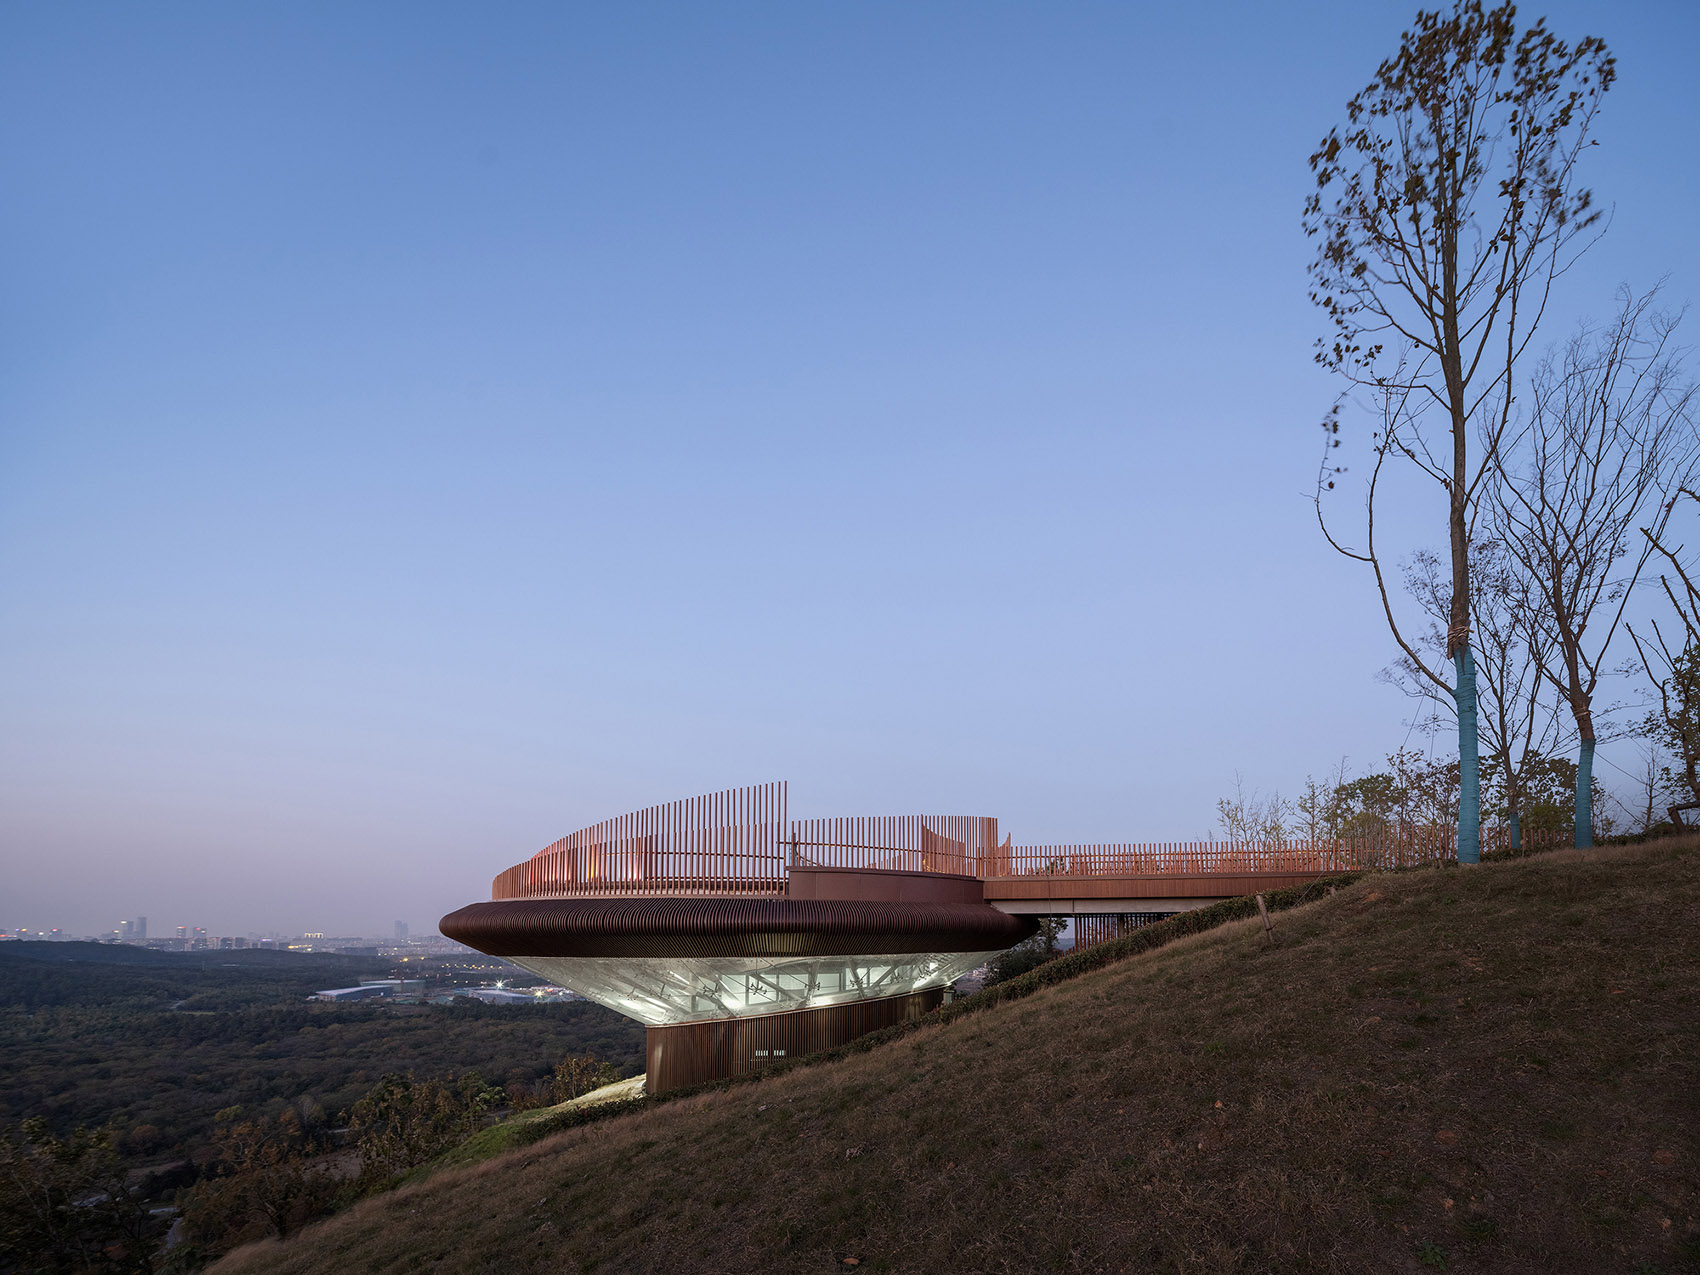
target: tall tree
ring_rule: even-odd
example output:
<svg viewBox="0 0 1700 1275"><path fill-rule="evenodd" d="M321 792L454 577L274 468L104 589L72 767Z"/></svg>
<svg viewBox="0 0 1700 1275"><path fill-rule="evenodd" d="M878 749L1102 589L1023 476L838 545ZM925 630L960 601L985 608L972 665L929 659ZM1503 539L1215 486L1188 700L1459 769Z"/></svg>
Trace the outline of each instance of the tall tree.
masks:
<svg viewBox="0 0 1700 1275"><path fill-rule="evenodd" d="M1318 342L1317 361L1373 395L1381 422L1368 494L1365 548L1349 548L1322 523L1335 549L1372 567L1392 636L1416 669L1456 702L1461 773L1458 852L1461 862L1480 861L1480 793L1475 666L1471 643L1470 531L1489 464L1509 424L1514 371L1543 317L1554 281L1569 265L1600 216L1575 171L1601 97L1615 78L1615 66L1603 42L1591 36L1569 46L1537 22L1519 31L1511 2L1486 11L1479 0L1460 0L1451 13L1422 11L1367 87L1348 102L1346 126L1332 130L1309 160L1317 185L1304 210L1304 229L1319 242L1310 270L1312 299L1326 314L1332 333ZM1373 536L1377 483L1387 460L1407 463L1446 494L1451 591L1445 654L1454 667L1451 681L1437 671L1400 629ZM1340 403L1325 421L1330 447L1339 444ZM1325 463L1318 485L1317 510L1338 472ZM1472 458L1469 443L1481 438L1482 453Z"/></svg>
<svg viewBox="0 0 1700 1275"><path fill-rule="evenodd" d="M1529 608L1530 619L1544 632L1549 659L1542 671L1573 715L1579 743L1574 812L1575 845L1593 844L1592 774L1597 730L1595 699L1608 651L1653 544L1636 530L1651 514L1657 529L1671 498L1693 472L1696 442L1689 408L1695 396L1671 347L1678 318L1656 311L1657 288L1639 297L1624 288L1615 320L1596 332L1585 329L1541 364L1532 379L1531 408L1497 454L1498 480L1491 485L1493 521L1540 605Z"/></svg>
<svg viewBox="0 0 1700 1275"><path fill-rule="evenodd" d="M1531 585L1501 541L1479 538L1472 543L1472 647L1477 657L1478 735L1485 747L1489 792L1503 804L1514 850L1522 845L1522 816L1533 770L1564 740L1558 708L1542 672L1553 664L1550 628L1537 623ZM1404 566L1405 588L1429 623L1422 637L1425 649L1442 654L1451 611L1447 571L1436 553L1425 549L1414 554ZM1406 658L1390 670L1391 679L1405 691L1431 703L1434 725L1456 714L1456 699L1438 688Z"/></svg>

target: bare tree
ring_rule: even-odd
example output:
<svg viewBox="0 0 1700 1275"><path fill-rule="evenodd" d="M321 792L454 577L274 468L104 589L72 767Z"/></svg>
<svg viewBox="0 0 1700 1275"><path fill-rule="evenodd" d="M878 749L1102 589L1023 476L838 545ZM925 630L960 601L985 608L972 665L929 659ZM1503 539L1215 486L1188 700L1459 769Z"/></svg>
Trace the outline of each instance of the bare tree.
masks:
<svg viewBox="0 0 1700 1275"><path fill-rule="evenodd" d="M1665 745L1682 769L1670 777L1670 788L1683 805L1700 804L1700 593L1683 558L1684 546L1667 542L1670 518L1685 496L1690 503L1700 505L1700 495L1684 487L1660 513L1660 531L1645 527L1640 530L1649 547L1664 560L1659 582L1682 628L1673 627L1668 639L1656 618L1648 621L1646 639L1626 625L1641 662L1658 695L1659 706L1646 723L1644 733ZM1681 822L1675 805L1671 811L1673 822Z"/></svg>
<svg viewBox="0 0 1700 1275"><path fill-rule="evenodd" d="M1291 804L1293 831L1302 833L1303 839L1313 842L1338 839L1341 834L1339 792L1349 781L1348 757L1342 756L1331 772L1325 773L1321 781L1307 775L1301 794Z"/></svg>
<svg viewBox="0 0 1700 1275"><path fill-rule="evenodd" d="M1637 809L1627 811L1632 815L1639 815L1641 833L1651 832L1656 823L1655 814L1660 792L1668 789L1669 767L1662 763L1658 738L1648 739L1646 749L1642 756L1645 766L1644 771L1636 777L1640 800Z"/></svg>
<svg viewBox="0 0 1700 1275"><path fill-rule="evenodd" d="M1652 512L1657 535L1669 500L1693 472L1696 447L1691 410L1695 389L1687 384L1672 340L1680 318L1655 310L1658 288L1637 296L1625 288L1614 321L1595 332L1585 328L1559 351L1543 360L1532 379L1531 410L1497 453L1498 481L1492 485L1494 523L1539 604L1528 613L1545 638L1543 675L1559 693L1574 718L1579 744L1574 820L1575 845L1593 844L1592 772L1597 733L1595 697L1609 650L1636 582L1654 547L1635 530Z"/></svg>
<svg viewBox="0 0 1700 1275"><path fill-rule="evenodd" d="M1244 790L1242 777L1236 771L1233 797L1217 800L1218 819L1228 840L1237 843L1278 842L1286 840L1294 814L1292 803L1275 791L1265 798L1254 788L1248 795Z"/></svg>
<svg viewBox="0 0 1700 1275"><path fill-rule="evenodd" d="M1406 829L1455 824L1458 802L1458 768L1456 763L1434 758L1419 750L1401 748L1386 757L1387 773L1395 783L1399 824Z"/></svg>
<svg viewBox="0 0 1700 1275"><path fill-rule="evenodd" d="M1423 11L1367 87L1348 103L1346 127L1332 130L1309 160L1318 185L1304 208L1305 231L1319 240L1310 294L1332 325L1331 337L1318 342L1317 361L1372 394L1381 422L1367 495L1366 545L1347 547L1323 521L1322 497L1340 471L1325 460L1317 491L1317 514L1333 548L1371 566L1394 638L1419 674L1456 700L1461 776L1458 853L1461 862L1479 861L1479 773L1475 663L1471 645L1470 535L1481 486L1509 419L1513 373L1543 314L1553 285L1599 223L1590 192L1576 183L1576 167L1601 97L1616 76L1604 42L1591 37L1567 46L1538 22L1518 32L1512 2L1485 11L1479 0L1458 0L1451 14ZM1451 577L1445 656L1453 662L1453 680L1442 677L1399 628L1374 538L1377 487L1388 459L1406 463L1447 495ZM1339 445L1340 403L1325 421L1329 446ZM1469 444L1479 433L1484 453L1471 459Z"/></svg>
<svg viewBox="0 0 1700 1275"><path fill-rule="evenodd" d="M1673 651L1656 619L1650 622L1651 636L1645 640L1626 624L1642 664L1658 697L1658 707L1644 720L1640 733L1648 739L1653 756L1663 745L1681 769L1672 772L1668 764L1659 770L1665 792L1675 800L1671 821L1680 823L1674 807L1700 805L1700 641L1690 636Z"/></svg>
<svg viewBox="0 0 1700 1275"><path fill-rule="evenodd" d="M1472 543L1472 627L1477 655L1478 729L1486 753L1490 792L1496 789L1508 821L1512 848L1522 848L1522 810L1529 787L1530 770L1565 741L1559 707L1541 673L1552 661L1552 643L1547 629L1535 623L1528 584L1502 542L1489 539ZM1423 637L1424 649L1438 655L1443 652L1450 615L1450 595L1442 562L1434 552L1420 549L1404 565L1404 587L1429 622ZM1390 680L1412 695L1427 701L1437 722L1456 715L1456 698L1442 692L1406 658L1389 671Z"/></svg>

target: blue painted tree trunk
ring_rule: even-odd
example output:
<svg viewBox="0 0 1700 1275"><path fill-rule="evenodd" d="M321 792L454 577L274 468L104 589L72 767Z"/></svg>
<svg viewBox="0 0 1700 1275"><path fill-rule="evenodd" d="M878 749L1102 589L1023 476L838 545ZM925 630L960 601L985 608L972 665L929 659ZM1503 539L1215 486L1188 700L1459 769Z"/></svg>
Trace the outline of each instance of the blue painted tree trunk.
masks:
<svg viewBox="0 0 1700 1275"><path fill-rule="evenodd" d="M1462 864L1480 863L1480 773L1479 769L1476 673L1472 650L1468 644L1461 644L1454 653L1456 677L1455 695L1459 733L1460 773L1460 801L1457 848L1458 861Z"/></svg>
<svg viewBox="0 0 1700 1275"><path fill-rule="evenodd" d="M1508 816L1510 843L1510 848L1519 851L1522 847L1522 841L1520 821L1520 815L1516 809L1510 809Z"/></svg>
<svg viewBox="0 0 1700 1275"><path fill-rule="evenodd" d="M1574 845L1580 848L1593 846L1591 798L1591 785L1595 740L1590 736L1581 740L1576 783Z"/></svg>

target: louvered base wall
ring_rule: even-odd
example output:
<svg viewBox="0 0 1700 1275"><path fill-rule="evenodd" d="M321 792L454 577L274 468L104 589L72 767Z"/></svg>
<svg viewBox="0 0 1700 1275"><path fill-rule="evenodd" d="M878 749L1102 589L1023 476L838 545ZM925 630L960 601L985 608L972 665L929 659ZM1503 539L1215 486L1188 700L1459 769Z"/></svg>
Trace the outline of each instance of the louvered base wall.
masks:
<svg viewBox="0 0 1700 1275"><path fill-rule="evenodd" d="M752 1072L786 1060L844 1044L870 1032L921 1017L942 1003L945 989L932 989L907 995L797 1011L649 1028L647 1032L647 1091L652 1094Z"/></svg>

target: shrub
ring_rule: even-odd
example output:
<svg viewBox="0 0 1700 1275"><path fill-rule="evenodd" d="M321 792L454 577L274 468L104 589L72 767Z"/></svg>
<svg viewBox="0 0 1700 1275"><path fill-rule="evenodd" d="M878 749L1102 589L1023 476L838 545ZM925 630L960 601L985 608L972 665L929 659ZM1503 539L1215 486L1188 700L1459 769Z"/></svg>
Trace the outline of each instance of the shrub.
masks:
<svg viewBox="0 0 1700 1275"><path fill-rule="evenodd" d="M274 1119L262 1116L245 1120L240 1106L220 1111L214 1138L215 1155L209 1176L190 1189L182 1199L184 1239L196 1255L215 1255L242 1243L271 1235L282 1238L333 1209L340 1186L321 1154L329 1145L322 1127L304 1120L294 1108L286 1108Z"/></svg>
<svg viewBox="0 0 1700 1275"><path fill-rule="evenodd" d="M613 1065L588 1053L581 1055L569 1055L556 1067L554 1079L554 1099L556 1103L566 1102L621 1079L619 1070Z"/></svg>
<svg viewBox="0 0 1700 1275"><path fill-rule="evenodd" d="M63 1140L50 1134L46 1121L32 1117L16 1131L0 1130L0 1254L8 1269L43 1273L149 1272L149 1254L164 1227L129 1190L109 1132L80 1128Z"/></svg>
<svg viewBox="0 0 1700 1275"><path fill-rule="evenodd" d="M473 1134L482 1125L486 1111L501 1098L501 1091L490 1088L474 1071L455 1079L415 1081L412 1076L386 1075L355 1105L350 1116L349 1135L361 1152L361 1179L368 1184L385 1182L432 1158Z"/></svg>
<svg viewBox="0 0 1700 1275"><path fill-rule="evenodd" d="M1066 923L1062 917L1039 917L1039 931L1029 938L1002 953L990 962L984 985L988 986L1021 975L1059 956L1057 940Z"/></svg>

